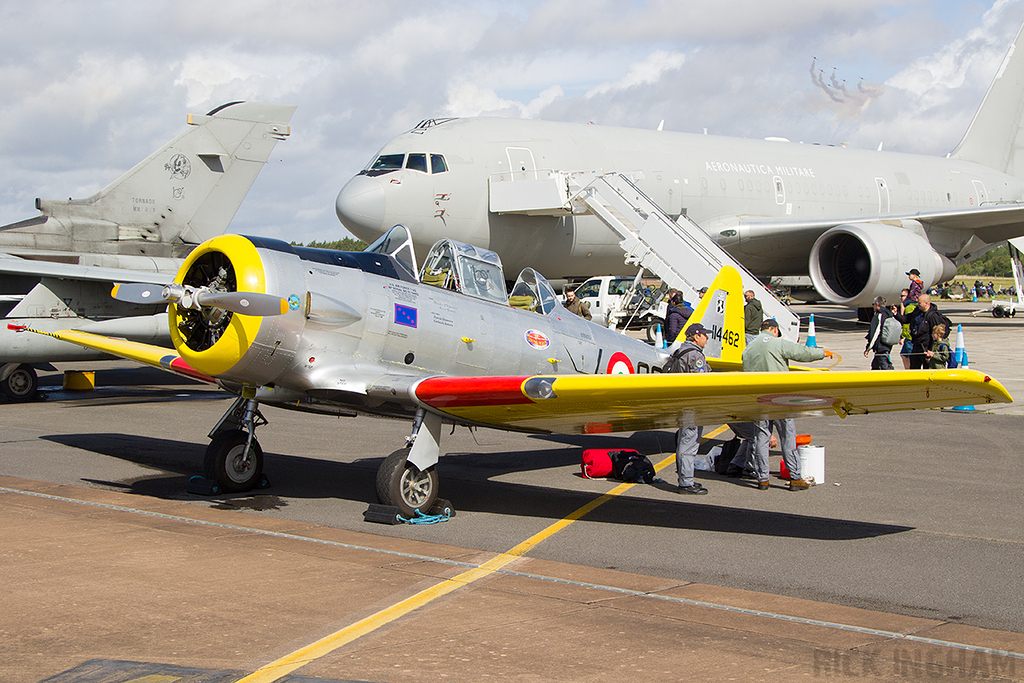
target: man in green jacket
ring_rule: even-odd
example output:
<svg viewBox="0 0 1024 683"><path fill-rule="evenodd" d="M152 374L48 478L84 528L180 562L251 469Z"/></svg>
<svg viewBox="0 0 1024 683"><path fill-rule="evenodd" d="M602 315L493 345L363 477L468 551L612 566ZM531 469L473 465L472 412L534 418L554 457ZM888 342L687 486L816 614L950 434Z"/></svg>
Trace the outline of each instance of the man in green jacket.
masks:
<svg viewBox="0 0 1024 683"><path fill-rule="evenodd" d="M823 349L808 347L783 339L777 322L773 319L767 319L760 325L760 333L746 348L742 356L744 372L788 372L790 360L801 362L814 361L833 357L833 353ZM790 490L801 490L809 488L809 483L802 478L800 461L795 442L796 434L794 420L789 419L764 420L753 423L755 430L753 441L753 460L760 490L767 490L769 486L768 451L772 425L778 430L785 463L790 472Z"/></svg>

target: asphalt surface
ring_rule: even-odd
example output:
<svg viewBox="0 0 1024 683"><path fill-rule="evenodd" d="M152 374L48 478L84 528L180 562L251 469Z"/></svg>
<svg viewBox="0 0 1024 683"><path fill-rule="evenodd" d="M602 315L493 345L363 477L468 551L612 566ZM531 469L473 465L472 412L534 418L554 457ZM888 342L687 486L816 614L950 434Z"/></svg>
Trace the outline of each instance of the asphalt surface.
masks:
<svg viewBox="0 0 1024 683"><path fill-rule="evenodd" d="M799 420L797 429L825 449L825 482L805 492L789 492L778 478L766 493L745 482L698 472L710 495L683 499L666 486L630 487L531 547L508 574L469 586L292 673L334 680L477 680L488 675L536 680L604 680L628 677L678 681L686 670L709 680L791 680L799 675L900 681L933 673L1015 681L1024 673L1024 549L1021 403L974 411L929 411ZM210 498L185 493L188 477L201 473L206 435L231 401L214 390L150 370L121 370L112 362L97 374L98 390L87 394L59 390L60 374L44 377L45 402L0 405L0 526L6 594L0 601L0 671L11 681L230 680L398 601L428 577L449 576L456 570L364 550L397 551L476 564L506 552L614 489L617 482L581 479L578 462L582 447L636 447L657 463L672 455L672 432L546 438L460 428L442 436L441 491L458 512L455 518L433 526L388 526L363 522L381 460L404 443L409 424L369 418L329 418L266 408L269 425L259 430L270 487L259 492ZM962 323L971 367L993 374L1016 396L1024 396L1024 364L1019 357L1022 320L968 315L980 305L938 303L955 323ZM817 343L843 355L835 370L865 368L864 332L845 308L797 305L802 317L814 312ZM332 537L364 549L316 548L259 534L284 529L301 537ZM714 610L645 600L639 594L683 595ZM849 632L817 621L877 630L886 635L850 640ZM940 645L894 642L893 633L925 633ZM589 594L624 586L638 594L613 599ZM580 583L539 586L535 573ZM765 613L752 616L717 610L735 605ZM780 617L788 615L815 622L798 628ZM951 641L1002 653L947 648ZM704 450L730 437L727 431L704 445Z"/></svg>

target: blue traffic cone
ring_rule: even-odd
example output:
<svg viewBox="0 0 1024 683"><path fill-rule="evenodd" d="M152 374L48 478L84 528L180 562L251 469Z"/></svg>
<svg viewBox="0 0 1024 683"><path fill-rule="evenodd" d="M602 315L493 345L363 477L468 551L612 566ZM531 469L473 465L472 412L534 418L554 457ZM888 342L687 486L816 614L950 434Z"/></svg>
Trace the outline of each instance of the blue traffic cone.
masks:
<svg viewBox="0 0 1024 683"><path fill-rule="evenodd" d="M814 314L810 314L809 321L806 343L805 345L808 347L816 347L816 334L814 320Z"/></svg>
<svg viewBox="0 0 1024 683"><path fill-rule="evenodd" d="M656 325L654 347L660 349L664 349L665 347L662 331L660 323Z"/></svg>

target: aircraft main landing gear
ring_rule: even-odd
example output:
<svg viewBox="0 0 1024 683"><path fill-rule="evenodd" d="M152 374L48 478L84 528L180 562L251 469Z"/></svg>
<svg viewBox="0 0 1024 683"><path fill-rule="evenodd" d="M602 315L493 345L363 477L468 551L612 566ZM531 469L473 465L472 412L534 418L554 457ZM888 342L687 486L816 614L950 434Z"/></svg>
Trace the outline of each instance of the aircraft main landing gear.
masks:
<svg viewBox="0 0 1024 683"><path fill-rule="evenodd" d="M256 427L268 423L259 411L256 399L243 396L237 399L210 433L211 441L204 455L205 476L217 482L224 492L241 492L250 490L259 484L263 467L263 453L254 433Z"/></svg>
<svg viewBox="0 0 1024 683"><path fill-rule="evenodd" d="M379 504L397 507L403 517L412 518L418 510L425 514L434 506L439 494L439 478L435 468L439 457L439 444L441 417L420 409L415 416L412 433L408 440L411 445L394 452L385 459L378 471L376 479L376 491Z"/></svg>
<svg viewBox="0 0 1024 683"><path fill-rule="evenodd" d="M431 509L438 497L439 487L439 479L435 467L430 467L423 471L407 461L410 449L406 447L395 451L385 459L378 471L376 479L376 490L378 499L381 504L397 507L404 517L412 517L417 509L425 513Z"/></svg>
<svg viewBox="0 0 1024 683"><path fill-rule="evenodd" d="M38 378L36 371L30 364L18 364L12 368L10 364L2 368L2 390L5 396L12 402L24 402L32 400L37 396Z"/></svg>

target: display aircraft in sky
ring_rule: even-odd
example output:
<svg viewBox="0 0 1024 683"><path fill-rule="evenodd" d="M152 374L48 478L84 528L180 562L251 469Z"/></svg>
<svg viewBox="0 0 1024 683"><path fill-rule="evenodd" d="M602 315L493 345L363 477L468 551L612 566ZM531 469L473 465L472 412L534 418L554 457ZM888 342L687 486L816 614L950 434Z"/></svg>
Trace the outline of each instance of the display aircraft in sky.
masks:
<svg viewBox="0 0 1024 683"><path fill-rule="evenodd" d="M757 140L510 118L430 119L385 144L366 167L340 190L335 207L342 224L359 238L370 242L398 222L411 226L418 250L424 250L443 234L497 251L511 270L529 264L553 278L619 274L624 270L619 240L596 216L579 213L570 187L554 205L526 191L531 180L552 179L563 185L576 174L618 172L632 176L637 186L672 218L685 214L744 266L765 281L771 276L809 276L815 290L804 297L864 308L879 294L893 300L908 283L905 273L916 267L927 285L952 278L958 266L1006 239L1024 234L1024 138L1021 134L1024 90L1024 40L1019 32L963 139L945 158L797 143L779 139ZM503 201L524 180L520 207ZM501 213L494 211L496 188L501 188Z"/></svg>
<svg viewBox="0 0 1024 683"><path fill-rule="evenodd" d="M128 305L109 298L111 282L165 282L174 276L186 255L200 242L224 232L277 142L290 135L289 121L295 106L236 101L216 108L205 115L188 115L188 128L105 188L85 199L35 200L41 215L0 228L0 315L13 323L52 329L78 328L144 340L170 340L162 305ZM8 332L6 323L0 326L0 387L10 400L28 400L36 394L37 376L33 364L98 358L99 353L42 339L31 340Z"/></svg>
<svg viewBox="0 0 1024 683"><path fill-rule="evenodd" d="M598 434L830 413L849 414L1012 401L1000 383L974 370L663 374L666 352L578 317L564 309L548 281L532 268L523 269L508 295L501 261L496 253L447 238L434 244L420 270L406 229L399 225L363 252L341 252L292 246L277 240L231 235L217 236L193 250L169 286L119 285L113 295L121 301L166 301L174 350L72 330L45 332L54 338L212 382L239 396L211 433L205 457L206 472L227 491L242 491L259 482L264 457L253 430L265 422L259 404L333 415L369 414L409 419L411 447L401 447L384 460L376 477L377 498L407 515L429 510L437 499L441 431L444 423L541 433ZM743 347L742 280L736 268L725 266L691 317L712 331L705 352L718 370L739 369Z"/></svg>

